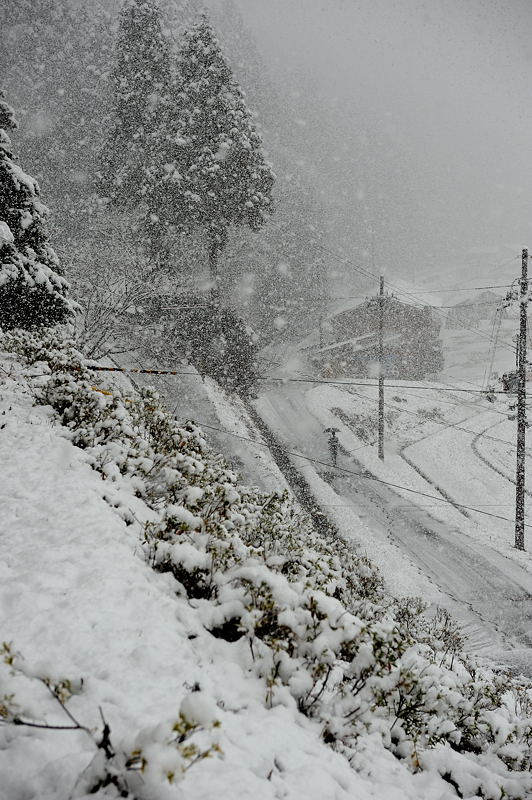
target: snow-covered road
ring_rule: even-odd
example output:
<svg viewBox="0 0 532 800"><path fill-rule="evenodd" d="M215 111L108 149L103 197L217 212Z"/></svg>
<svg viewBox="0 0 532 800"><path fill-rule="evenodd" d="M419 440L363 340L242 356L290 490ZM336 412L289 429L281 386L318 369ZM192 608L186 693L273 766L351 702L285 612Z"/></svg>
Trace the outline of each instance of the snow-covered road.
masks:
<svg viewBox="0 0 532 800"><path fill-rule="evenodd" d="M502 504L511 501L514 485L480 459L474 448L483 448L480 453L490 460L487 444L496 448L497 461L510 478L510 465L503 462L506 416L474 406L459 409L458 426L439 424L414 437L407 431L407 445L397 446L383 466L376 463L371 449L349 434L347 428L340 433L340 441L350 453L339 458L340 471L326 467L330 460L324 428L332 423L344 428L328 409L341 403L336 389L334 395L289 384L264 389L254 408L286 449L323 463L319 464L292 456L292 461L311 487L317 501L343 535L351 537L380 568L391 592L397 595L419 594L432 606L445 606L461 624L468 637L470 650L532 675L532 577L530 571L500 550L500 539L511 535L510 525L496 520L400 491L367 478L371 474L416 490L481 507L489 500L495 514L509 512ZM282 488L284 481L267 449L245 441L246 436L258 441L264 438L248 418L245 408L213 385L195 381L191 389L192 407L183 409L183 386L161 386L171 408L179 405L178 416L192 416L205 425L209 436L218 439L246 479L267 489ZM486 430L501 442L477 440L477 434ZM406 420L418 423L411 410Z"/></svg>
<svg viewBox="0 0 532 800"><path fill-rule="evenodd" d="M421 594L429 603L444 605L459 620L468 636L471 650L520 671L532 674L532 577L524 567L473 536L465 529L472 524L453 508L448 520L439 519L426 509L406 502L404 497L390 487L369 479L364 465L354 454L340 462L345 471L336 470L298 458L292 458L311 485L319 500L343 532L352 535L379 564L390 587L395 592ZM319 419L312 404L310 408L305 393L297 387L281 386L265 391L255 405L257 410L286 448L322 462L329 461L323 418ZM449 446L456 452L456 428L441 430L440 437L450 436ZM454 480L464 482L458 469ZM480 486L482 478L474 477ZM415 485L412 479L407 485Z"/></svg>

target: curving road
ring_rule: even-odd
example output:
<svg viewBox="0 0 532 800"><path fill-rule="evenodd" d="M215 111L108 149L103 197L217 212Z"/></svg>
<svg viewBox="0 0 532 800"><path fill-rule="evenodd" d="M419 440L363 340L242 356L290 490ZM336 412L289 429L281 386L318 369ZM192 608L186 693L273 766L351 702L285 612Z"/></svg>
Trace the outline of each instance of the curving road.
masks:
<svg viewBox="0 0 532 800"><path fill-rule="evenodd" d="M393 489L367 479L362 475L352 475L292 458L294 465L308 474L312 470L334 490L339 505L363 508L364 523L377 534L390 542L390 562L397 546L429 581L437 587L445 598L445 606L462 625L468 637L470 649L514 670L532 675L532 576L521 566L483 543L479 543L455 525L437 520L425 509L405 505L404 498L400 498L401 509L397 508L399 496ZM284 447L322 461L328 461L323 425L308 409L303 393L296 388L283 386L265 392L254 405L258 413ZM365 473L364 466L352 458L348 465L354 472Z"/></svg>

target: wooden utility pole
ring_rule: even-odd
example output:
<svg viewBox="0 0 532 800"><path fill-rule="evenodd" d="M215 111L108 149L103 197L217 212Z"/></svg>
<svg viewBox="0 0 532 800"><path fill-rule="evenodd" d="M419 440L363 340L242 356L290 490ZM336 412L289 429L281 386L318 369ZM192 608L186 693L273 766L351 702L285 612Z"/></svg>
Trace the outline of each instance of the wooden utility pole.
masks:
<svg viewBox="0 0 532 800"><path fill-rule="evenodd" d="M522 249L522 270L520 284L520 324L518 345L517 396L517 448L516 471L516 498L515 521L515 549L524 550L525 487L525 457L526 435L526 383L527 361L526 345L527 331L528 281L527 267L528 263L528 249Z"/></svg>
<svg viewBox="0 0 532 800"><path fill-rule="evenodd" d="M380 282L379 305L379 342L378 346L379 350L379 397L378 420L378 455L379 459L384 460L384 371L383 367L384 353L383 339L384 321L384 276L380 275Z"/></svg>

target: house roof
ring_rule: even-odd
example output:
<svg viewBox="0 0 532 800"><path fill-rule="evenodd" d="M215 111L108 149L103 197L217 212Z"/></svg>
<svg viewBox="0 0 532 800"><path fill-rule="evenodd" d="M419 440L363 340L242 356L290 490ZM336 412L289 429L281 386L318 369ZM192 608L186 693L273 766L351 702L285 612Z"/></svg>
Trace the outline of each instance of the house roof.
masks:
<svg viewBox="0 0 532 800"><path fill-rule="evenodd" d="M463 298L457 302L452 306L453 308L460 307L472 307L478 305L491 304L495 305L503 300L501 295L488 290L485 290L477 294L464 293Z"/></svg>

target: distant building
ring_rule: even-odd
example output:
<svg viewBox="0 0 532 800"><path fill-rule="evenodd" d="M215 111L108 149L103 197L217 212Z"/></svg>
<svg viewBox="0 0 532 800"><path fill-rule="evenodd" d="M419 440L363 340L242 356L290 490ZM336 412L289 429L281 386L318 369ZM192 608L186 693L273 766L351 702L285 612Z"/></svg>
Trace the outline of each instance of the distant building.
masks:
<svg viewBox="0 0 532 800"><path fill-rule="evenodd" d="M408 305L391 296L384 296L383 365L385 378L419 380L439 372L443 367L443 358L439 322L434 319L430 308ZM327 341L313 352L312 360L324 376L333 377L350 376L373 377L377 374L379 354L379 298L369 298L365 302L329 317L326 322Z"/></svg>
<svg viewBox="0 0 532 800"><path fill-rule="evenodd" d="M467 328L474 327L483 321L492 321L496 308L501 301L501 297L490 291L486 290L477 295L473 298L469 297L461 301L451 308L446 310L446 320L445 324L446 328Z"/></svg>

